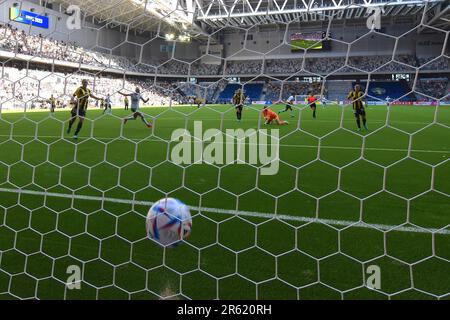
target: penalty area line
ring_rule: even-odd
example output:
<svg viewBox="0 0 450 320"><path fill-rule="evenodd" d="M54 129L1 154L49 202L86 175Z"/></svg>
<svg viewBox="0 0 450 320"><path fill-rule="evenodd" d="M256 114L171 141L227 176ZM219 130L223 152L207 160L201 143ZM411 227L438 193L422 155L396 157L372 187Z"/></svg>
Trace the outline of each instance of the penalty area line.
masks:
<svg viewBox="0 0 450 320"><path fill-rule="evenodd" d="M395 231L415 233L428 233L450 235L450 230L444 229L425 228L410 226L405 226L378 224L364 223L360 221L353 221L329 219L316 218L292 215L245 211L225 209L205 207L187 206L193 211L197 211L201 213L213 213L234 216L261 218L270 220L275 219L282 220L288 222L296 222L309 223L324 224L332 226L347 227L352 227L368 229L377 229L383 231ZM150 207L155 202L105 197L69 194L20 189L0 188L0 192L9 193L42 196L91 201L95 201L145 206Z"/></svg>

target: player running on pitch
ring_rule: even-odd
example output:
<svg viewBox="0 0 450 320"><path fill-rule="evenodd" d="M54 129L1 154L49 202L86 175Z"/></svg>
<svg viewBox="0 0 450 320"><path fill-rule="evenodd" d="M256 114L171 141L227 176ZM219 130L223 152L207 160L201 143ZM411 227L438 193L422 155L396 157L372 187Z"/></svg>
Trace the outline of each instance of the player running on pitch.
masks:
<svg viewBox="0 0 450 320"><path fill-rule="evenodd" d="M295 97L292 95L290 95L287 100L286 103L285 109L278 112L278 114L280 114L284 112L290 111L291 118L294 117L293 110L293 105L295 102Z"/></svg>
<svg viewBox="0 0 450 320"><path fill-rule="evenodd" d="M201 104L204 104L204 100L198 97L194 97L193 100L194 100L194 104L198 105L197 106L197 108L199 108L203 105Z"/></svg>
<svg viewBox="0 0 450 320"><path fill-rule="evenodd" d="M316 107L317 109L316 103L317 99L312 92L309 92L307 98L308 104L313 111L313 118L316 118Z"/></svg>
<svg viewBox="0 0 450 320"><path fill-rule="evenodd" d="M271 123L274 121L279 125L285 125L290 124L286 121L281 121L278 114L266 106L264 106L262 113L262 114L266 121L265 120L265 125L273 124Z"/></svg>
<svg viewBox="0 0 450 320"><path fill-rule="evenodd" d="M103 105L104 103L103 108L104 106L103 114L105 114L107 112L109 114L113 113L112 112L112 102L109 94L108 94L105 99Z"/></svg>
<svg viewBox="0 0 450 320"><path fill-rule="evenodd" d="M86 112L88 107L89 97L98 100L104 100L101 98L97 97L92 94L91 90L87 88L88 84L88 80L84 79L81 86L77 89L73 95L74 102L74 106L71 111L71 118L69 122L69 126L67 132L69 134L75 121L78 117L79 121L76 130L73 137L75 139L77 139L85 118L86 116Z"/></svg>
<svg viewBox="0 0 450 320"><path fill-rule="evenodd" d="M152 128L152 124L147 121L144 116L140 111L140 101L146 103L150 100L148 99L150 98L144 99L140 93L140 90L137 86L134 93L129 94L125 94L119 91L119 94L123 95L125 97L130 97L131 99L131 110L133 113L132 115L125 118L124 119L124 124L126 124L128 120L136 120L138 116L140 117L142 121L148 128Z"/></svg>
<svg viewBox="0 0 450 320"><path fill-rule="evenodd" d="M244 104L246 97L244 94L242 89L237 89L233 97L233 103L235 107L236 111L236 116L238 121L241 121L242 117L242 113Z"/></svg>
<svg viewBox="0 0 450 320"><path fill-rule="evenodd" d="M365 97L365 93L361 90L361 86L358 84L356 84L354 90L350 91L348 95L348 99L352 101L352 103L358 129L358 131L361 131L361 120L362 118L363 125L366 130L368 130L366 117L366 113L364 104L366 105L367 107L367 102ZM362 102L364 98L365 102L365 103Z"/></svg>
<svg viewBox="0 0 450 320"><path fill-rule="evenodd" d="M386 104L389 108L391 106L393 99L391 99L388 95L385 100L386 102Z"/></svg>

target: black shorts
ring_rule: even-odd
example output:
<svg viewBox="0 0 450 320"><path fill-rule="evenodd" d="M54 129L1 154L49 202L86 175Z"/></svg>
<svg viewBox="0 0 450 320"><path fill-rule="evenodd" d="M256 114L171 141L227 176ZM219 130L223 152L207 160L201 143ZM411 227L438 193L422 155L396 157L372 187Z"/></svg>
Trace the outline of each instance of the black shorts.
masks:
<svg viewBox="0 0 450 320"><path fill-rule="evenodd" d="M292 105L288 104L286 104L285 108L286 112L287 110L291 110L292 112L293 108L292 110Z"/></svg>
<svg viewBox="0 0 450 320"><path fill-rule="evenodd" d="M316 108L316 104L314 103L313 102L310 106L311 109Z"/></svg>
<svg viewBox="0 0 450 320"><path fill-rule="evenodd" d="M242 112L243 108L243 105L236 105L235 107L237 112Z"/></svg>
<svg viewBox="0 0 450 320"><path fill-rule="evenodd" d="M366 116L366 113L364 108L358 108L354 110L354 113L355 117L359 118L357 117L361 116Z"/></svg>
<svg viewBox="0 0 450 320"><path fill-rule="evenodd" d="M74 117L78 116L81 117L85 117L86 115L86 109L81 109L81 108L79 109L75 107L71 111L71 116Z"/></svg>

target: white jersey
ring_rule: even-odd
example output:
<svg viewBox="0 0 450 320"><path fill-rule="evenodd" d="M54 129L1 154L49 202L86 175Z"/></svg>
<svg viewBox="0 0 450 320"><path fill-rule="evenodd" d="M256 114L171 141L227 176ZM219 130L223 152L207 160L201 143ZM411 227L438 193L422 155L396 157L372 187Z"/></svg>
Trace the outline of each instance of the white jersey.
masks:
<svg viewBox="0 0 450 320"><path fill-rule="evenodd" d="M130 95L131 101L131 109L136 110L136 111L139 110L140 101L141 99L141 95L138 93L134 93Z"/></svg>
<svg viewBox="0 0 450 320"><path fill-rule="evenodd" d="M288 97L287 102L289 104L293 104L295 101L294 95L293 97L292 95Z"/></svg>

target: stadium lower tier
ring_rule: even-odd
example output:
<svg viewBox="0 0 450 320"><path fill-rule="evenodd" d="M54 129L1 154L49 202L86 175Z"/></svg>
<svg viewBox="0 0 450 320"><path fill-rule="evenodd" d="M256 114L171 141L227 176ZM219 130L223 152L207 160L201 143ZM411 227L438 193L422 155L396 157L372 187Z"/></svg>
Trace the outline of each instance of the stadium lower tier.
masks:
<svg viewBox="0 0 450 320"><path fill-rule="evenodd" d="M310 92L317 96L319 100L345 101L349 92L356 83L355 81L334 80L322 82L284 81L263 81L259 80L248 83L233 83L223 79L215 81L192 83L182 81L168 80L153 82L146 78L103 76L96 76L80 71L76 73L51 72L44 70L21 69L9 67L3 67L3 76L0 80L0 101L2 109L23 108L38 108L46 105L53 94L60 106L67 105L76 88L80 85L82 79L86 79L94 85L93 90L98 96L105 97L109 94L114 105L123 105L123 98L118 91L132 92L137 86L142 91L145 97L150 99L149 105L169 105L193 103L197 97L208 104L213 103L230 103L236 90L243 88L248 103L285 101L289 96L299 96L306 95ZM420 78L415 83L404 80L396 81L370 81L366 97L369 102L386 102L387 98L396 102L431 102L440 100L441 103L450 100L450 85L447 77L438 78ZM367 82L361 81L363 89L367 86Z"/></svg>

